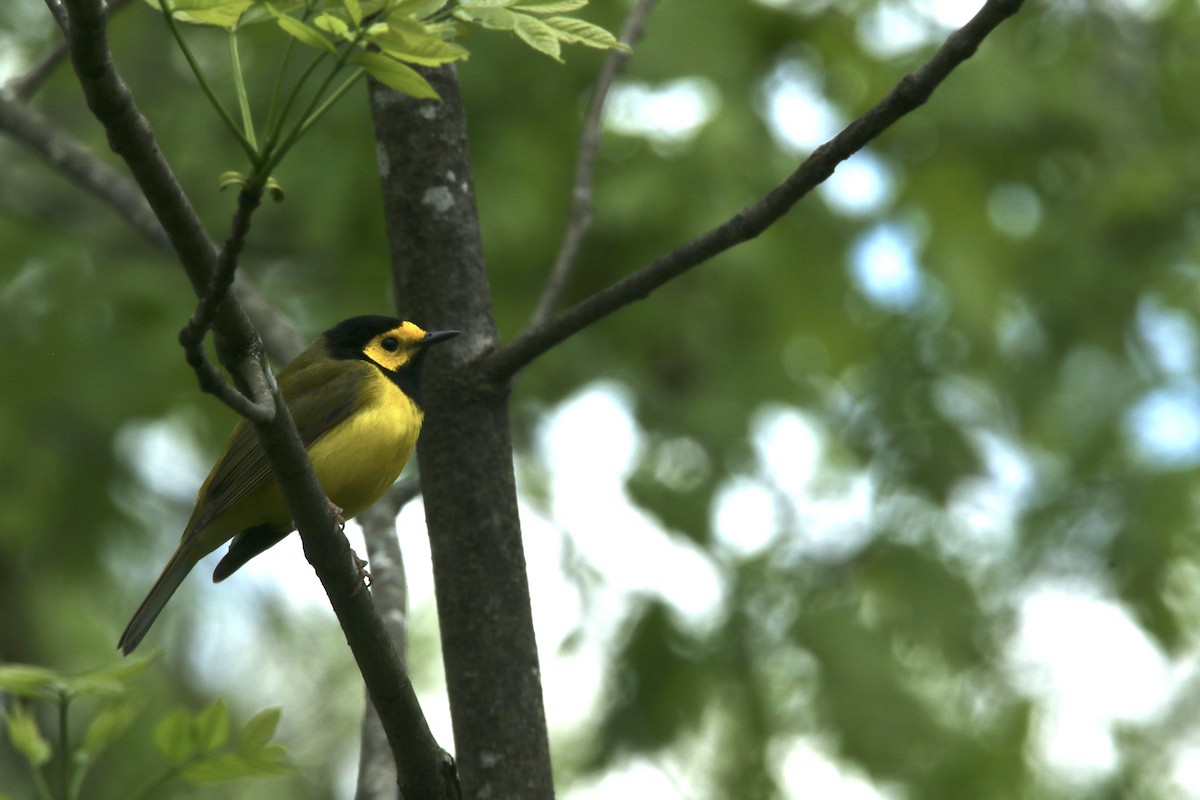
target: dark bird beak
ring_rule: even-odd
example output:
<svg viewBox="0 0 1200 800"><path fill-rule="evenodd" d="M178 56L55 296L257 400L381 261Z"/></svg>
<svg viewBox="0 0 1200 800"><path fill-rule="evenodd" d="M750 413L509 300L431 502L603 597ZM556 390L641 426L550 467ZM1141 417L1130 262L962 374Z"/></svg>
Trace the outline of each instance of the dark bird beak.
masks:
<svg viewBox="0 0 1200 800"><path fill-rule="evenodd" d="M441 331L428 332L424 338L417 343L418 346L424 348L450 339L462 333L457 330L443 330Z"/></svg>

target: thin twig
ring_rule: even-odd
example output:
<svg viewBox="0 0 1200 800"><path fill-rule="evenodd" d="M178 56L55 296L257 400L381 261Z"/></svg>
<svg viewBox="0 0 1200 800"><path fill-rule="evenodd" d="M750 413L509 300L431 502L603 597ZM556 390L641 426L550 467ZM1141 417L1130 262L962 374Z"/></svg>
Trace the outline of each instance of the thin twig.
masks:
<svg viewBox="0 0 1200 800"><path fill-rule="evenodd" d="M7 87L18 98L28 100L37 92L48 78L66 59L69 54L68 42L63 41L45 53L37 63L23 75L10 81ZM47 5L65 35L66 29L66 13L60 0L46 0ZM129 4L130 0L108 0L106 7L107 14L110 16L121 8Z"/></svg>
<svg viewBox="0 0 1200 800"><path fill-rule="evenodd" d="M257 331L267 352L277 364L286 364L300 354L308 344L307 340L297 329L294 323L284 314L252 283L239 272L234 281L232 292L241 304Z"/></svg>
<svg viewBox="0 0 1200 800"><path fill-rule="evenodd" d="M532 329L479 362L485 376L498 383L508 379L533 360L587 326L647 295L690 269L743 242L758 236L831 175L836 167L909 112L923 104L948 74L974 53L982 40L998 25L1019 10L1024 0L989 0L973 19L951 35L931 59L916 72L903 78L885 98L810 155L787 179L756 203L716 227Z"/></svg>
<svg viewBox="0 0 1200 800"><path fill-rule="evenodd" d="M230 233L220 251L205 291L201 294L195 311L187 324L180 333L181 344L187 349L201 343L212 325L217 310L227 297L236 273L236 267L248 233L252 215L261 203L261 190L243 189L238 196L238 205L232 220Z"/></svg>
<svg viewBox="0 0 1200 800"><path fill-rule="evenodd" d="M199 300L195 311L178 336L187 361L197 374L201 389L216 396L243 416L256 422L267 422L273 418L276 410L273 402L268 397L256 403L233 387L206 357L203 344L218 309L228 296L234 280L240 255L250 228L251 217L261 202L261 190L247 189L240 191L230 233L220 252L208 286Z"/></svg>
<svg viewBox="0 0 1200 800"><path fill-rule="evenodd" d="M582 243L591 223L592 193L596 161L600 145L604 113L612 87L627 65L631 53L624 50L612 50L606 59L596 83L581 132L575 169L568 220L562 241L541 296L529 323L530 328L536 327L549 318L560 301L576 263ZM643 34L647 18L657 0L639 0L624 20L619 37L620 41L630 47L637 43Z"/></svg>

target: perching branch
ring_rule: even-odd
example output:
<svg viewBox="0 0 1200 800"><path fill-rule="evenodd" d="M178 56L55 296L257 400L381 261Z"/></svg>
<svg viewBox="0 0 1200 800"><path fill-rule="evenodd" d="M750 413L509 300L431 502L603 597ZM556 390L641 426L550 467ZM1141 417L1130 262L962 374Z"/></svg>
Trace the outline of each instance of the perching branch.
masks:
<svg viewBox="0 0 1200 800"><path fill-rule="evenodd" d="M529 323L530 327L536 327L548 319L560 301L578 257L582 242L591 224L592 190L596 161L601 139L603 116L612 87L628 63L630 51L612 50L606 58L594 88L580 136L567 226L545 287ZM657 0L639 0L624 21L619 37L622 43L631 47L642 37L647 17Z"/></svg>
<svg viewBox="0 0 1200 800"><path fill-rule="evenodd" d="M39 61L23 75L10 81L6 88L12 91L15 96L23 100L28 100L38 91L45 81L66 59L69 53L67 43L63 41L43 55ZM66 31L66 13L60 0L46 0L48 8L54 16L61 30ZM128 4L131 0L107 0L106 9L109 16Z"/></svg>
<svg viewBox="0 0 1200 800"><path fill-rule="evenodd" d="M68 14L62 0L44 0L46 6L60 29L66 35L68 28Z"/></svg>
<svg viewBox="0 0 1200 800"><path fill-rule="evenodd" d="M518 337L513 342L480 360L480 368L495 382L503 382L545 352L591 324L647 295L690 269L739 244L756 237L787 213L796 203L831 175L839 163L844 161L909 112L922 105L953 70L973 54L986 36L1021 7L1023 0L990 0L967 24L953 33L924 66L902 79L886 97L817 150L766 197L716 227L659 258L655 262L600 291Z"/></svg>
<svg viewBox="0 0 1200 800"><path fill-rule="evenodd" d="M412 687L357 571L345 536L338 534L333 512L320 487L293 420L266 365L257 336L237 299L229 296L216 308L212 323L222 360L238 383L238 389L259 402L267 396L277 412L272 420L253 424L300 533L305 553L325 588L384 725L399 772L404 796L410 800L446 797L442 759L424 757L424 753L441 752L429 731ZM167 235L198 296L204 295L217 263L217 253L191 205L158 148L148 124L133 103L131 93L113 65L107 44L106 19L100 0L66 0L71 58L90 108L106 129L110 145L125 161Z"/></svg>

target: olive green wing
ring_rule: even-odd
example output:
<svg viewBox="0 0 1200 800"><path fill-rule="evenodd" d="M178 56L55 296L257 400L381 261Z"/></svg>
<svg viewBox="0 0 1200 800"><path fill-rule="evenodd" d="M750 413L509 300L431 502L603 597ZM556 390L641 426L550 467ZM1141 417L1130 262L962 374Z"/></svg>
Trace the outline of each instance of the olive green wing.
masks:
<svg viewBox="0 0 1200 800"><path fill-rule="evenodd" d="M311 348L290 364L278 377L280 389L297 425L303 444L307 448L352 413L358 401L359 389L372 368L367 362L333 359L322 353L314 354ZM189 525L189 530L199 530L272 477L270 467L257 435L249 423L244 419L236 429L201 491L203 495L198 504L205 511Z"/></svg>

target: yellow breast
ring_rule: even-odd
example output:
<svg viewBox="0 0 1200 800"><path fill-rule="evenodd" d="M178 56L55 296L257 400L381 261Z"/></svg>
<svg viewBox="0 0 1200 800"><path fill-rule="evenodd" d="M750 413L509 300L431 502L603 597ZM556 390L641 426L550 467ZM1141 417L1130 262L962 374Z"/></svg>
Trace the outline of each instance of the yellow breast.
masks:
<svg viewBox="0 0 1200 800"><path fill-rule="evenodd" d="M393 484L410 458L415 447L423 418L422 410L396 386L381 374L376 371L363 387L356 410L309 447L308 452L322 487L329 498L342 509L344 518L349 519L367 508Z"/></svg>

